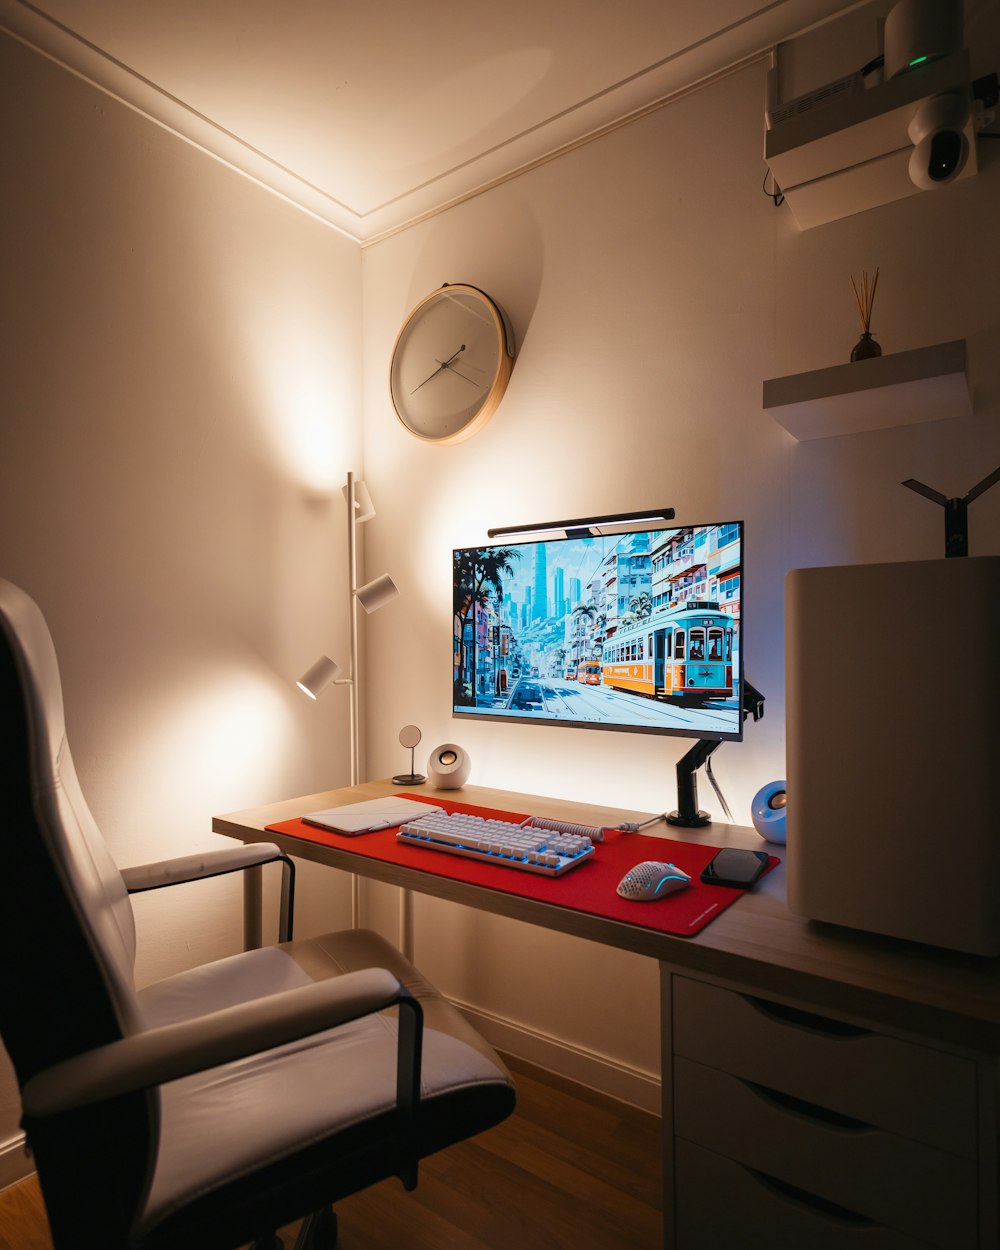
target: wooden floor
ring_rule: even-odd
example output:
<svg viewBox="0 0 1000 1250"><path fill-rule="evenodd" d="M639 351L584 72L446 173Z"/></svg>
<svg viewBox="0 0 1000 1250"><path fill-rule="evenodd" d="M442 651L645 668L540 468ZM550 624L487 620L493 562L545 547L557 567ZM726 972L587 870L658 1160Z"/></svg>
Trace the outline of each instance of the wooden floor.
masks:
<svg viewBox="0 0 1000 1250"><path fill-rule="evenodd" d="M421 1165L419 1187L408 1194L397 1181L386 1182L336 1204L340 1231L337 1250L655 1250L660 1244L660 1120L510 1060L519 1093L516 1114L491 1131L430 1158ZM0 1250L52 1250L41 1197L33 1177L0 1193ZM294 1245L294 1231L281 1230L287 1250Z"/></svg>

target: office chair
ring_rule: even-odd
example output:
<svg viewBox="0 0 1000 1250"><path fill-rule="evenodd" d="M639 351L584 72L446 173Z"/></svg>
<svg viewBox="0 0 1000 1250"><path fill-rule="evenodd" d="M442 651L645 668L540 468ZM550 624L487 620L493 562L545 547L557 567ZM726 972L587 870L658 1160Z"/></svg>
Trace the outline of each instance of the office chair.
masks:
<svg viewBox="0 0 1000 1250"><path fill-rule="evenodd" d="M18 1076L28 1145L34 1155L56 1250L224 1250L251 1242L261 1250L279 1246L273 1230L304 1217L300 1247L333 1246L337 1234L332 1202L392 1175L412 1189L419 1159L502 1121L515 1106L511 1078L489 1046L395 949L371 931L351 930L306 940L291 940L292 879L283 880L283 941L182 972L137 991L134 984L135 927L128 893L276 862L284 875L292 868L274 845L240 846L119 872L84 801L66 741L58 666L49 632L38 606L18 587L0 579L0 943L0 1031Z"/></svg>

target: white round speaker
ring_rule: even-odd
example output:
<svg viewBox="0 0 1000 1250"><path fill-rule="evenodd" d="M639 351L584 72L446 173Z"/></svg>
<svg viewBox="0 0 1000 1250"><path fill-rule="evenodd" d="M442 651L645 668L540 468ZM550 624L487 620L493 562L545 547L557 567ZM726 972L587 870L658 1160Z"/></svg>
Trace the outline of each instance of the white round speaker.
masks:
<svg viewBox="0 0 1000 1250"><path fill-rule="evenodd" d="M753 824L757 832L767 841L783 845L786 841L786 781L782 779L770 782L759 790L752 800L751 811Z"/></svg>
<svg viewBox="0 0 1000 1250"><path fill-rule="evenodd" d="M460 789L468 779L471 767L471 761L465 750L456 744L448 743L439 746L432 751L427 764L428 779L437 789Z"/></svg>

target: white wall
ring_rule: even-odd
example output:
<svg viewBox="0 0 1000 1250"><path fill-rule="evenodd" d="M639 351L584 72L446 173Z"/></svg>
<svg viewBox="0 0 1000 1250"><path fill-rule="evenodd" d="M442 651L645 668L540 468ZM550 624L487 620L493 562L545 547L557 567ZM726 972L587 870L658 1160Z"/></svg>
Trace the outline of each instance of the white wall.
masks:
<svg viewBox="0 0 1000 1250"><path fill-rule="evenodd" d="M783 576L801 565L932 558L944 552L941 511L899 485L913 475L949 495L962 494L1000 463L1000 254L994 233L1000 164L984 140L982 174L946 191L917 197L803 234L763 193L763 64L699 92L364 252L365 465L381 511L368 539L369 573L390 570L405 596L368 623L369 772L384 776L405 764L395 734L410 720L422 727L425 747L455 739L471 751L473 782L656 812L675 806L674 763L689 742L549 727L452 721L450 548L485 541L487 527L671 504L681 522L740 517L746 521L744 614L747 676L766 696L765 718L715 754L714 769L738 823L749 823L750 800L760 784L784 775ZM642 1096L644 1075L657 1071L656 986L651 962L423 899L418 908L416 955L425 971L459 999L524 1028L520 1043L541 1061L560 1059L577 1073ZM874 326L887 352L966 337L976 389L976 416L799 445L761 407L762 379L846 362L859 331L850 278L880 267ZM496 416L478 436L454 447L428 446L410 438L394 419L385 377L394 335L411 306L443 282L471 282L487 290L510 313L520 349L510 385ZM971 507L972 553L1000 552L1000 487ZM389 918L392 902L371 891L371 913ZM721 816L714 794L702 777L699 802ZM591 1063L593 1054L608 1059L605 1073Z"/></svg>
<svg viewBox="0 0 1000 1250"><path fill-rule="evenodd" d="M348 782L346 703L339 692L315 705L294 691L291 681L346 628L346 507L339 490L349 469L360 467L360 255L351 243L11 40L0 40L0 112L4 127L0 208L3 326L0 342L0 573L35 597L48 618L62 666L70 740L85 792L119 863L138 863L212 844L211 815ZM144 981L240 947L240 884L228 879L136 899L140 936L139 978ZM346 921L346 896L334 874L304 871L301 898L305 925ZM16 1134L18 1103L12 1076L0 1076L0 1185L4 1179L3 1144ZM335 494L316 501L310 490L332 487ZM26 910L25 927L46 921Z"/></svg>

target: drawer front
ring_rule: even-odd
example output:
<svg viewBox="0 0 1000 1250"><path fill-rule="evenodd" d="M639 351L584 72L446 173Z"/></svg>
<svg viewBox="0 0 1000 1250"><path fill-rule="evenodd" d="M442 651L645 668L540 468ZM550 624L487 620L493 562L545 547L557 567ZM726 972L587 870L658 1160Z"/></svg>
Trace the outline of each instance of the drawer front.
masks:
<svg viewBox="0 0 1000 1250"><path fill-rule="evenodd" d="M676 1151L676 1250L926 1250L927 1243L884 1227L847 1210L837 1210L740 1165L680 1139ZM949 1250L964 1250L963 1244L953 1238Z"/></svg>
<svg viewBox="0 0 1000 1250"><path fill-rule="evenodd" d="M977 1235L977 1180L975 1163L914 1141L763 1089L723 1072L678 1057L674 1066L674 1134L876 1222L939 1247L974 1243Z"/></svg>
<svg viewBox="0 0 1000 1250"><path fill-rule="evenodd" d="M973 1060L875 1032L845 1026L815 1014L791 1010L765 1000L676 975L672 979L674 1053L878 1127L971 1159L976 1157L977 1107L977 1074Z"/></svg>

